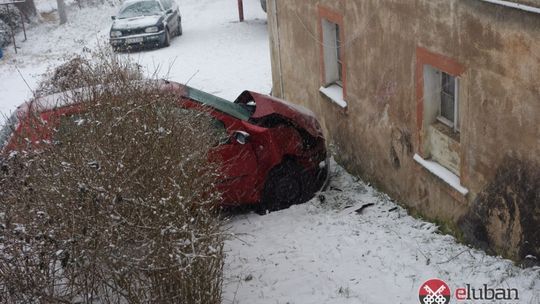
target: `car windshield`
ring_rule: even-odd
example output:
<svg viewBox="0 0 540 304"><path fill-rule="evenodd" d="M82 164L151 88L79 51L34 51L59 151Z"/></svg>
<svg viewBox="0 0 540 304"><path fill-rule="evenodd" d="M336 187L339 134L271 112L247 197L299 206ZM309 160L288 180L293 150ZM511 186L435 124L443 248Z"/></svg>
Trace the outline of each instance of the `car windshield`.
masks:
<svg viewBox="0 0 540 304"><path fill-rule="evenodd" d="M238 119L246 121L250 118L250 112L238 104L229 101L221 98L199 90L186 86L187 92L188 97L203 104L211 107L222 112L232 116Z"/></svg>
<svg viewBox="0 0 540 304"><path fill-rule="evenodd" d="M128 18L140 16L152 15L161 14L161 7L157 1L140 1L142 2L137 2L128 5L122 9L119 13L118 18L122 19L123 18Z"/></svg>
<svg viewBox="0 0 540 304"><path fill-rule="evenodd" d="M5 122L3 126L0 129L0 149L1 151L8 142L17 124L18 120L17 116L17 112L15 111Z"/></svg>

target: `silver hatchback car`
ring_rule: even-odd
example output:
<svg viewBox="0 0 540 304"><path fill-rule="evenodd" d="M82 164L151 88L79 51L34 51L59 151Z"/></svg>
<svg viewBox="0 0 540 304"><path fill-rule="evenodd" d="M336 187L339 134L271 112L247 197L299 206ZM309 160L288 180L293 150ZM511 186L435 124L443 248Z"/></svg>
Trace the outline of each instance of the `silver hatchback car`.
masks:
<svg viewBox="0 0 540 304"><path fill-rule="evenodd" d="M113 21L110 32L110 44L116 50L120 49L133 48L139 46L169 46L171 37L182 35L182 22L179 8L175 0L127 0L121 7L117 15L112 17Z"/></svg>

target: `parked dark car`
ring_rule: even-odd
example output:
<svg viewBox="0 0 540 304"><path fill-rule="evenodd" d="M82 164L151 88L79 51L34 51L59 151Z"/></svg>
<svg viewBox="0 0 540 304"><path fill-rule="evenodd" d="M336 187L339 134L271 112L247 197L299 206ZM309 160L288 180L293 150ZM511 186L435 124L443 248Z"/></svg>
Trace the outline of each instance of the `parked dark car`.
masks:
<svg viewBox="0 0 540 304"><path fill-rule="evenodd" d="M178 6L175 0L127 0L120 9L117 16L112 16L113 22L110 32L110 43L114 49L122 49L140 46L169 46L171 38L176 35L182 35L182 21Z"/></svg>
<svg viewBox="0 0 540 304"><path fill-rule="evenodd" d="M164 90L174 92L178 97L178 106L187 109L209 113L215 121L215 128L228 139L222 142L210 151L210 161L222 161L222 179L218 186L223 195L223 205L229 206L240 205L259 205L264 210L274 210L307 201L326 183L329 165L324 137L319 122L311 111L304 108L273 97L245 90L233 103L218 97L191 87L172 82L162 81L159 86ZM56 122L65 121L61 117L77 115L83 112L81 105L58 101L64 94L56 94L32 100L22 105L9 119L5 127L0 130L0 151L7 153L27 147L28 143L37 143L50 140L54 133L49 129L57 129ZM37 116L41 121L45 121L47 130L30 131L29 123ZM24 138L19 134L26 134Z"/></svg>

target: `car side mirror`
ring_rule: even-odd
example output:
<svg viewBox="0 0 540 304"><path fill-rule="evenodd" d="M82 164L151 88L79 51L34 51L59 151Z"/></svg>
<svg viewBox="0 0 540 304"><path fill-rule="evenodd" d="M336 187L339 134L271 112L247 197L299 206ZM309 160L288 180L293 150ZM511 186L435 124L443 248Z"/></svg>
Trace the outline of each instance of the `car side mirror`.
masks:
<svg viewBox="0 0 540 304"><path fill-rule="evenodd" d="M234 139L240 144L243 145L247 143L249 139L250 135L250 134L244 131L235 131L233 134Z"/></svg>
<svg viewBox="0 0 540 304"><path fill-rule="evenodd" d="M173 9L169 9L165 12L168 14L169 14L173 13Z"/></svg>
<svg viewBox="0 0 540 304"><path fill-rule="evenodd" d="M116 19L116 16L111 16L111 19L114 20Z"/></svg>

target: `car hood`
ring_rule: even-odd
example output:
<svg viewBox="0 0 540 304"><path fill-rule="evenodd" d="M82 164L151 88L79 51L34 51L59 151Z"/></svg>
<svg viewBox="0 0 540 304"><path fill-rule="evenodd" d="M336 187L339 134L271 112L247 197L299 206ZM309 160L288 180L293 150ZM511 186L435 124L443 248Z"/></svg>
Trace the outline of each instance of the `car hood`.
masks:
<svg viewBox="0 0 540 304"><path fill-rule="evenodd" d="M129 18L121 19L117 19L113 22L112 29L120 29L118 30L127 29L131 29L145 27L149 26L153 26L159 23L162 16L160 15L152 15L150 16L141 16Z"/></svg>
<svg viewBox="0 0 540 304"><path fill-rule="evenodd" d="M251 118L256 119L275 114L285 117L300 127L304 129L313 136L318 137L323 137L323 133L317 118L313 112L303 106L291 103L274 97L249 91L256 104L256 109Z"/></svg>

